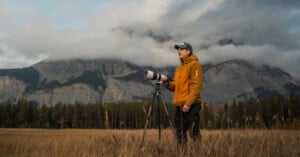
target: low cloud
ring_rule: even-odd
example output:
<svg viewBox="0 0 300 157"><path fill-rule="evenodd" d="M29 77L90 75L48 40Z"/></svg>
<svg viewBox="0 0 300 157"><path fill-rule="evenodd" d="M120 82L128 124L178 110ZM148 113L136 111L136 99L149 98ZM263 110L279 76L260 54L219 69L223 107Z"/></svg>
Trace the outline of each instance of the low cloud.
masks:
<svg viewBox="0 0 300 157"><path fill-rule="evenodd" d="M28 66L45 59L49 60L79 58L120 58L141 65L152 65L156 66L177 65L178 61L177 53L173 48L174 44L180 41L187 41L191 43L202 63L216 63L236 58L250 61L260 64L267 64L282 68L296 77L300 78L299 62L300 58L300 2L296 0L249 0L245 1L239 0L218 0L214 1L204 0L168 0L164 1L142 0L128 0L124 1L116 0L103 4L98 4L92 8L86 7L72 9L71 2L52 1L53 7L48 11L34 7L34 1L28 1L26 7L7 0L3 0L0 4L0 68ZM244 43L240 46L228 45L219 46L218 42L223 39L231 39L237 43Z"/></svg>

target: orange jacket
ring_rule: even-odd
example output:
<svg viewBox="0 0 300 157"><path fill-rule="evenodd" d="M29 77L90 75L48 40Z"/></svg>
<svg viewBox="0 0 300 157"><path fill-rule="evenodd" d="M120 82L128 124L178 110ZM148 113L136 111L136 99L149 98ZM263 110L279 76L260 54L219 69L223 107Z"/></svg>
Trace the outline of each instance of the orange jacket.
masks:
<svg viewBox="0 0 300 157"><path fill-rule="evenodd" d="M194 103L196 102L200 103L201 101L200 96L200 92L202 88L203 76L203 70L202 66L195 55L191 55L181 60L181 64L177 67L175 72L174 81L172 82L166 83L165 86L170 91L174 92L174 95L173 102L175 106L185 105L190 106Z"/></svg>

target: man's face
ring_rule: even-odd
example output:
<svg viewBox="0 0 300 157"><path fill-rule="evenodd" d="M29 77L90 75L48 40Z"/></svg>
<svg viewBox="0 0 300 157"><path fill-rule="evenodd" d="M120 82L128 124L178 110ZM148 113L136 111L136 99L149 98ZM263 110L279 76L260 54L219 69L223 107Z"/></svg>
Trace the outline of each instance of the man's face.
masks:
<svg viewBox="0 0 300 157"><path fill-rule="evenodd" d="M190 52L191 51L186 49L180 48L178 48L178 54L180 59L182 59L188 56Z"/></svg>

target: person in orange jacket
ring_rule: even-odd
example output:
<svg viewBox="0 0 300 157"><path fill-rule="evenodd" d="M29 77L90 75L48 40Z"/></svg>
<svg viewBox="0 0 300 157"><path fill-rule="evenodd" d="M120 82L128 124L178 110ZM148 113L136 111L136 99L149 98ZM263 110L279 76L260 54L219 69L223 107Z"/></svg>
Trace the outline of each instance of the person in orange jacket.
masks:
<svg viewBox="0 0 300 157"><path fill-rule="evenodd" d="M187 131L189 130L192 140L200 140L200 132L199 125L200 119L199 112L201 108L201 104L200 93L202 88L203 80L203 69L201 64L198 59L193 53L192 46L186 42L182 42L174 46L178 51L178 53L181 63L176 69L174 78L172 82L168 81L163 83L166 88L170 91L174 92L173 102L176 107L175 116L175 127L178 144L185 144L187 141Z"/></svg>

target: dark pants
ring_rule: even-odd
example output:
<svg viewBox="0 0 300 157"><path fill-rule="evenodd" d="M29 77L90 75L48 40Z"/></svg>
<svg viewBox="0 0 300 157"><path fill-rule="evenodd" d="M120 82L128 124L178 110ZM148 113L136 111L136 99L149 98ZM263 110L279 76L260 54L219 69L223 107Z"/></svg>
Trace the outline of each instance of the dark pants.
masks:
<svg viewBox="0 0 300 157"><path fill-rule="evenodd" d="M189 112L182 112L182 107L176 107L175 118L175 125L177 140L179 144L186 144L187 140L187 131L189 130L191 137L194 140L199 140L200 138L200 131L199 127L200 119L199 112L201 108L201 105L199 104L194 103L190 108Z"/></svg>

